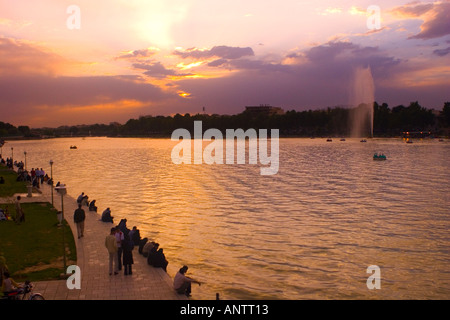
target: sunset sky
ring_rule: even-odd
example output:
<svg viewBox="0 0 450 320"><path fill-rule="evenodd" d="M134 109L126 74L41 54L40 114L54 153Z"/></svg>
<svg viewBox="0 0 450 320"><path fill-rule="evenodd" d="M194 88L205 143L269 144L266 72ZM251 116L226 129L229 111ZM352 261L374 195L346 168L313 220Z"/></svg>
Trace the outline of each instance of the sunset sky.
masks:
<svg viewBox="0 0 450 320"><path fill-rule="evenodd" d="M375 86L375 100L380 103L386 102L391 107L416 101L426 108L442 109L444 102L450 100L450 1L373 1L231 0L225 1L207 0L70 0L11 1L0 0L0 121L33 127L119 122L145 115L166 115L202 112L203 107L207 113L232 114L240 113L246 105L270 104L288 110L304 110L349 104L355 68L370 66ZM377 10L368 10L369 6L380 8L378 21Z"/></svg>

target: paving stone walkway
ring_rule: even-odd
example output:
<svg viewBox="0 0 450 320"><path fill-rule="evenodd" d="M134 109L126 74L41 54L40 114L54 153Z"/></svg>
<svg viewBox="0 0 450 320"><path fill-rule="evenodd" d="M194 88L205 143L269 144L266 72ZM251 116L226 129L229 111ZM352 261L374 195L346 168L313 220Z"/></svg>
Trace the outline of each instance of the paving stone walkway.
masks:
<svg viewBox="0 0 450 320"><path fill-rule="evenodd" d="M75 240L77 252L77 264L81 272L81 289L69 289L65 280L43 281L34 283L35 287L34 291L43 294L46 300L184 300L189 299L184 295L177 294L172 287L173 279L162 269L149 266L145 258L139 254L136 246L133 252L134 263L132 275L125 276L122 271L117 275L109 276L108 253L104 244L105 238L109 233L113 224L100 221L101 213L90 212L87 207L83 207L86 214L84 237L78 239L75 225L73 221L73 214L77 206L76 200L68 195L64 195L64 216L71 228ZM32 197L27 197L27 194L22 194L22 202L51 202L51 186L45 184L40 187L40 194L33 193ZM56 209L61 210L61 196L54 191L53 201Z"/></svg>

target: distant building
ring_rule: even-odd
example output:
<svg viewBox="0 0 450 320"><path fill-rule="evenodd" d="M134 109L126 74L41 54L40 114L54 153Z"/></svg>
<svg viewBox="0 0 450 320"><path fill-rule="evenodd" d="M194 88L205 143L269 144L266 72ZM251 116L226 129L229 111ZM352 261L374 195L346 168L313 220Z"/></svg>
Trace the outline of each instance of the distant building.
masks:
<svg viewBox="0 0 450 320"><path fill-rule="evenodd" d="M263 113L265 114L272 115L276 114L280 115L284 114L284 110L279 107L275 107L268 105L260 105L258 106L246 106L245 108L245 112L251 113L254 114L259 114Z"/></svg>

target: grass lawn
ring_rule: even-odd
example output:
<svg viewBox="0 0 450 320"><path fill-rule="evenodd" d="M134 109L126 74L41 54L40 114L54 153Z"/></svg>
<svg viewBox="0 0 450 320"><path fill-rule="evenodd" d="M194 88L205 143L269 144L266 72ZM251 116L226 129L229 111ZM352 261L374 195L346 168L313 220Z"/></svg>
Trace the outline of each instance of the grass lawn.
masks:
<svg viewBox="0 0 450 320"><path fill-rule="evenodd" d="M7 265L12 277L17 281L22 281L28 279L32 281L40 281L45 280L58 279L61 273L67 273L64 269L63 257L64 249L66 252L66 265L76 264L76 249L75 242L70 228L66 222L64 226L65 240L65 247L63 250L63 227L58 227L58 222L55 208L49 203L22 203L21 205L25 215L25 222L17 224L13 221L0 221L0 256L4 256ZM8 204L10 213L14 212L14 204L9 204L3 203L0 207L3 208Z"/></svg>
<svg viewBox="0 0 450 320"><path fill-rule="evenodd" d="M17 193L27 193L27 188L25 183L23 182L18 182L16 181L17 177L17 173L9 169L5 166L4 165L0 165L0 176L4 178L5 182L4 184L0 184L0 197L5 197L12 196Z"/></svg>

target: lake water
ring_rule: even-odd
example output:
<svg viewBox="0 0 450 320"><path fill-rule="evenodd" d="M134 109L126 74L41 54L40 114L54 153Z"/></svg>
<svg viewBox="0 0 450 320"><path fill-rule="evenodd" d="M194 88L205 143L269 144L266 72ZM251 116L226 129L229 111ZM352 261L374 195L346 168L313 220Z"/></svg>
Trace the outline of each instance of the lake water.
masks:
<svg viewBox="0 0 450 320"><path fill-rule="evenodd" d="M53 171L54 180L67 184L69 195L76 197L83 191L92 199L96 199L100 214L106 207L110 207L117 223L127 217L129 227L138 226L142 236L159 242L169 260L168 273L173 277L181 265L188 264L190 275L204 282L201 287L193 286L194 299L215 299L216 292L225 299L450 299L450 209L449 193L450 171L450 141L425 140L407 144L400 139L371 139L364 143L354 140L327 142L323 139L280 139L279 170L276 175L262 176L258 165L174 165L171 159L171 150L178 143L168 139L92 138L67 138L33 141L10 141L3 148L3 157L11 157L10 147L14 147L14 160L23 160L27 150L27 167L42 167L50 174L49 159L54 160ZM379 266L381 274L381 289L369 290L365 282L371 274L365 271L372 265ZM387 161L372 161L373 152L382 152L387 155ZM69 150L70 145L76 145L78 150Z"/></svg>

